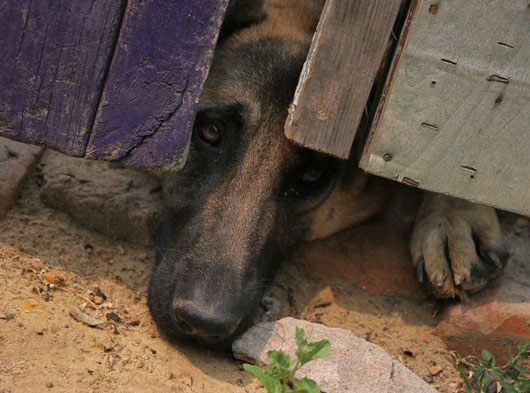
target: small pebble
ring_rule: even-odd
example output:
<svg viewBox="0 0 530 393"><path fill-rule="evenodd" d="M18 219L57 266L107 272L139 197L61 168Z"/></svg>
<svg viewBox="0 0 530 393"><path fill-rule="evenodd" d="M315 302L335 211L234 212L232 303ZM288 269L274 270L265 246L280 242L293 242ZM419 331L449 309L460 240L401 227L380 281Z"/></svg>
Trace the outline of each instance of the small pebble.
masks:
<svg viewBox="0 0 530 393"><path fill-rule="evenodd" d="M37 334L42 336L43 334L44 336L44 332L42 331L37 331Z"/></svg>
<svg viewBox="0 0 530 393"><path fill-rule="evenodd" d="M95 287L96 293L96 295L101 297L105 300L107 300L107 296L103 293L99 287Z"/></svg>
<svg viewBox="0 0 530 393"><path fill-rule="evenodd" d="M133 326L138 326L140 324L140 320L138 316L134 314L131 314L129 324Z"/></svg>
<svg viewBox="0 0 530 393"><path fill-rule="evenodd" d="M100 258L105 262L108 262L112 260L113 258L114 257L112 252L108 250L101 250L99 253Z"/></svg>
<svg viewBox="0 0 530 393"><path fill-rule="evenodd" d="M55 385L51 382L50 382L46 384L46 387L49 388L53 388L54 386Z"/></svg>
<svg viewBox="0 0 530 393"><path fill-rule="evenodd" d="M121 322L121 318L118 314L114 312L109 312L111 313L107 313L106 316L108 320L112 320L118 323Z"/></svg>
<svg viewBox="0 0 530 393"><path fill-rule="evenodd" d="M32 269L36 271L36 272L40 272L42 269L40 265L35 262L31 263L31 265Z"/></svg>
<svg viewBox="0 0 530 393"><path fill-rule="evenodd" d="M97 305L101 305L104 301L104 299L102 297L98 296L94 296L93 302Z"/></svg>
<svg viewBox="0 0 530 393"><path fill-rule="evenodd" d="M64 277L60 275L53 272L47 272L42 274L42 278L47 282L53 284L57 286L64 286L66 282Z"/></svg>
<svg viewBox="0 0 530 393"><path fill-rule="evenodd" d="M430 374L434 376L438 375L443 369L442 367L438 366L433 366L429 368L429 370Z"/></svg>

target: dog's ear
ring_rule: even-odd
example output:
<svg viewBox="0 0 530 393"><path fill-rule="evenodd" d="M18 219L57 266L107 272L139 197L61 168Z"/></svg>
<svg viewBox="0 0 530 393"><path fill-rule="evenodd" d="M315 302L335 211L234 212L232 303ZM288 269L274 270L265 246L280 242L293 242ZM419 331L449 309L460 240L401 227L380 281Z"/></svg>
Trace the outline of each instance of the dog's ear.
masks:
<svg viewBox="0 0 530 393"><path fill-rule="evenodd" d="M226 12L219 36L220 41L232 34L236 31L257 23L264 19L266 15L264 9L264 0L230 0Z"/></svg>

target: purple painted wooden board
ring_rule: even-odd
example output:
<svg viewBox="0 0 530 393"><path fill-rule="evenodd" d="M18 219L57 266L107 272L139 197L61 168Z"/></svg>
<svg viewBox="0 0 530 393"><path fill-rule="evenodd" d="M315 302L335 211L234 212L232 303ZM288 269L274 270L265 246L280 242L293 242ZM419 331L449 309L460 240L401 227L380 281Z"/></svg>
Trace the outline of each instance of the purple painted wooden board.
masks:
<svg viewBox="0 0 530 393"><path fill-rule="evenodd" d="M134 166L167 169L177 169L184 162L188 137L193 125L198 98L210 64L217 36L228 0L208 0L148 1L132 0L128 3L112 63L99 106L95 123L86 153L87 157L121 161Z"/></svg>
<svg viewBox="0 0 530 393"><path fill-rule="evenodd" d="M126 0L33 0L0 0L0 135L24 142L45 145L74 156L83 156L92 125L112 50L117 38L118 28Z"/></svg>

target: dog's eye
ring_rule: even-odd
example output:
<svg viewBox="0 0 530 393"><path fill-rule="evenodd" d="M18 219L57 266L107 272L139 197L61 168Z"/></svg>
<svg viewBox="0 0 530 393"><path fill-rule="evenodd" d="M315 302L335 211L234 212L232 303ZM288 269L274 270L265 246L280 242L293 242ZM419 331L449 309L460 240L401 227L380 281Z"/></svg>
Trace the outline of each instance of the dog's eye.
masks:
<svg viewBox="0 0 530 393"><path fill-rule="evenodd" d="M222 137L223 132L223 128L219 124L211 123L204 123L196 125L196 131L199 137L205 142L212 145L217 145Z"/></svg>
<svg viewBox="0 0 530 393"><path fill-rule="evenodd" d="M302 176L302 180L303 182L307 182L309 183L318 181L322 176L324 171L316 169L312 169L308 171Z"/></svg>
<svg viewBox="0 0 530 393"><path fill-rule="evenodd" d="M309 169L299 178L295 185L293 190L296 196L301 197L305 197L310 195L317 191L326 184L325 178L326 178L324 171L321 169Z"/></svg>

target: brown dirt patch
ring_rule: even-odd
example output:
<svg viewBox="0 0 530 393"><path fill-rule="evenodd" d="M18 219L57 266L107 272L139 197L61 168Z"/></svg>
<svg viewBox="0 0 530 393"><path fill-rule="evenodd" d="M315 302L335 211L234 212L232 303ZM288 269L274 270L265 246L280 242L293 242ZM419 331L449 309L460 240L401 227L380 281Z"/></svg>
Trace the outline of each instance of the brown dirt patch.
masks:
<svg viewBox="0 0 530 393"><path fill-rule="evenodd" d="M20 198L0 223L0 316L8 319L0 319L0 384L3 392L30 392L43 391L74 392L242 392L266 392L250 375L241 370L241 364L229 354L217 353L181 343L171 342L161 336L149 315L145 296L154 248L114 240L84 228L64 214L44 206L39 199L38 179L32 178L23 188ZM443 392L457 392L460 380L444 344L435 334L436 319L432 317L439 305L429 299L376 295L349 288L337 280L326 282L310 277L298 263L286 263L278 275L274 287L268 291L281 302L278 317L289 315L344 328L381 346L423 378L430 381ZM67 291L51 289L52 297L47 300L45 286L34 271L36 267L48 270L64 278ZM70 311L74 307L105 322L101 329L89 327L71 318ZM98 296L96 286L108 298L94 310L82 296L94 302L94 295ZM112 311L122 318L114 327L106 318ZM443 370L435 376L430 376L429 367L440 366ZM44 289L41 294L35 288Z"/></svg>

